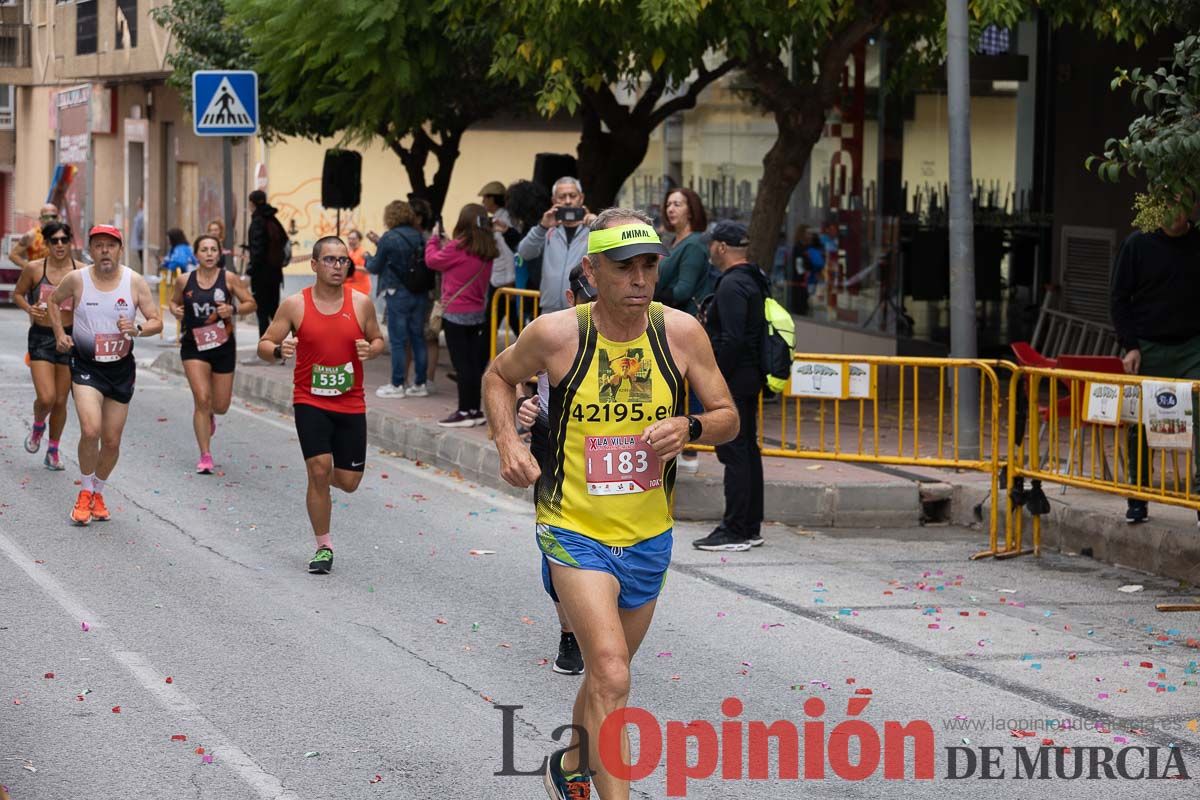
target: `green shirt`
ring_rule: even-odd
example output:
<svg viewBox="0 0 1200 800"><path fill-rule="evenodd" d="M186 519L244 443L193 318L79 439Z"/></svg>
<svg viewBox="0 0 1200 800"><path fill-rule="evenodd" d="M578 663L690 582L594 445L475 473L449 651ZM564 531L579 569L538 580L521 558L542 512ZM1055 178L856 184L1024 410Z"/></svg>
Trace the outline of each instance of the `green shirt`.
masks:
<svg viewBox="0 0 1200 800"><path fill-rule="evenodd" d="M675 243L669 255L660 262L656 297L669 306L694 315L708 286L708 273L709 263L707 249L701 241L701 233L692 233Z"/></svg>

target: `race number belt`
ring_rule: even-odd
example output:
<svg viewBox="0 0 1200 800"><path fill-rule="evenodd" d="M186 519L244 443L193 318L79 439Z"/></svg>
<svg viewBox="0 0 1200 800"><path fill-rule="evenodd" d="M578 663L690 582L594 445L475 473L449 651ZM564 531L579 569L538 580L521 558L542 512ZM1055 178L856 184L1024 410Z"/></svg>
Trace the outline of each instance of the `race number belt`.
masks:
<svg viewBox="0 0 1200 800"><path fill-rule="evenodd" d="M604 437L586 436L584 449L586 481L589 495L613 495L642 493L662 486L662 465L657 453L637 435Z"/></svg>
<svg viewBox="0 0 1200 800"><path fill-rule="evenodd" d="M343 365L329 366L314 364L311 373L311 393L316 396L339 396L348 392L354 387L355 377L353 361Z"/></svg>

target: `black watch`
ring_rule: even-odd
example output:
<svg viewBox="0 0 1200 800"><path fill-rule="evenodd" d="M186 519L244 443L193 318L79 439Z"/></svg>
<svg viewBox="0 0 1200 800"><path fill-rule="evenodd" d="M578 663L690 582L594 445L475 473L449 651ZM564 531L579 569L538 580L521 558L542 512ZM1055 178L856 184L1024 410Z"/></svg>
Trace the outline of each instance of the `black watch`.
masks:
<svg viewBox="0 0 1200 800"><path fill-rule="evenodd" d="M282 349L281 345L276 345L274 348L273 355L275 360L282 360Z"/></svg>
<svg viewBox="0 0 1200 800"><path fill-rule="evenodd" d="M694 442L700 438L702 434L702 425L700 421L697 417L690 415L687 416L688 424L688 428L689 442Z"/></svg>

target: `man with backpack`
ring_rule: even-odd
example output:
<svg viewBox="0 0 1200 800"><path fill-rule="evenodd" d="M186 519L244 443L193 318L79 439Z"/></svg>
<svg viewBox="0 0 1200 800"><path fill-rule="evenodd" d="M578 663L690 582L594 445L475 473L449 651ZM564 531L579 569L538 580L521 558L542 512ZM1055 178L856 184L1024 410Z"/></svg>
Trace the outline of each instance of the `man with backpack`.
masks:
<svg viewBox="0 0 1200 800"><path fill-rule="evenodd" d="M748 228L742 223L724 220L716 223L701 239L708 247L710 261L721 273L713 293L701 306L700 317L709 335L720 371L730 389L739 418L739 432L734 439L715 448L718 459L724 466L725 511L722 522L708 535L692 542L697 549L709 551L744 551L763 543L760 530L763 519L763 467L757 436L757 404L764 377L764 340L767 329L763 303L769 295L769 283L759 268L748 261Z"/></svg>
<svg viewBox="0 0 1200 800"><path fill-rule="evenodd" d="M279 306L284 267L290 259L290 241L287 233L277 217L277 209L269 204L265 192L256 189L249 194L248 199L252 208L251 221L247 232L249 263L247 273L250 277L251 290L257 305L256 310L260 335L264 334Z"/></svg>

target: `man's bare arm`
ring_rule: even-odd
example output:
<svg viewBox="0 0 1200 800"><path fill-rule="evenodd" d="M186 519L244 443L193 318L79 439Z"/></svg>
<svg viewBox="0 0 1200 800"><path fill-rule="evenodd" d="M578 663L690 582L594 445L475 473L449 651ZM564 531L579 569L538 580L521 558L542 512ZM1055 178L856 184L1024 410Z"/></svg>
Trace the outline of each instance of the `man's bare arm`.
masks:
<svg viewBox="0 0 1200 800"><path fill-rule="evenodd" d="M146 321L141 330L137 335L147 337L160 333L163 329L163 321L161 315L161 309L154 294L150 290L149 286L142 276L135 274L133 277L134 289L137 301L137 307Z"/></svg>
<svg viewBox="0 0 1200 800"><path fill-rule="evenodd" d="M69 298L74 298L76 308L79 302L78 294L81 280L79 271L72 271L58 285L47 300L47 315L55 336L58 349L64 352L72 346L73 342L65 333L60 305Z"/></svg>
<svg viewBox="0 0 1200 800"><path fill-rule="evenodd" d="M355 296L356 310L365 338L369 344L368 358L376 358L384 351L385 343L378 322L374 305L370 299L364 295Z"/></svg>
<svg viewBox="0 0 1200 800"><path fill-rule="evenodd" d="M29 263L28 257L28 249L31 242L31 237L28 232L20 238L9 254L10 260L16 265L23 270L28 267Z"/></svg>
<svg viewBox="0 0 1200 800"><path fill-rule="evenodd" d="M535 319L522 332L514 344L497 355L483 376L483 399L485 410L501 460L501 476L512 485L526 488L538 479L540 471L536 461L517 435L512 406L518 384L548 367L547 354L553 349L555 342L554 330L555 322L551 316Z"/></svg>
<svg viewBox="0 0 1200 800"><path fill-rule="evenodd" d="M258 356L263 360L269 362L275 362L275 347L280 346L284 348L283 358L288 358L294 353L295 345L295 340L291 335L297 326L293 318L301 295L293 295L282 302L273 318L271 323L259 341L257 349Z"/></svg>

